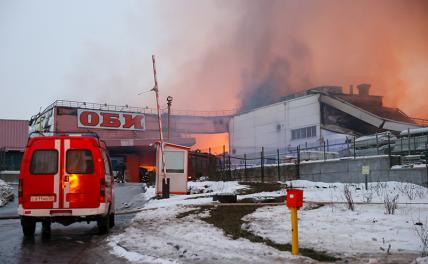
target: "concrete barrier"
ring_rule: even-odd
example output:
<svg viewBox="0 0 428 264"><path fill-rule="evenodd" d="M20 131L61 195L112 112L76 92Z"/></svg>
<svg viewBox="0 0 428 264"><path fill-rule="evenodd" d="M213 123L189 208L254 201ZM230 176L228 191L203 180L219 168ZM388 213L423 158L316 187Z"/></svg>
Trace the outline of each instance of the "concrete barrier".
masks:
<svg viewBox="0 0 428 264"><path fill-rule="evenodd" d="M6 182L11 183L17 183L19 180L19 171L0 171L0 179Z"/></svg>
<svg viewBox="0 0 428 264"><path fill-rule="evenodd" d="M280 165L280 178L278 174L277 166L271 166L265 167L264 174L264 182L272 182L298 179L321 182L363 183L365 178L362 172L362 166L369 166L370 170L368 177L368 182L374 182L395 181L412 183L424 186L428 186L428 176L426 167L410 168L395 168L391 169L389 156L358 157L355 159L351 158L337 159L332 160L304 162L300 164L300 174L298 178L297 173L297 166L293 164L284 164ZM247 168L248 181L261 182L261 171L259 166L252 168ZM391 157L391 165L398 165L400 161L398 156ZM244 175L244 169L239 169L239 174Z"/></svg>

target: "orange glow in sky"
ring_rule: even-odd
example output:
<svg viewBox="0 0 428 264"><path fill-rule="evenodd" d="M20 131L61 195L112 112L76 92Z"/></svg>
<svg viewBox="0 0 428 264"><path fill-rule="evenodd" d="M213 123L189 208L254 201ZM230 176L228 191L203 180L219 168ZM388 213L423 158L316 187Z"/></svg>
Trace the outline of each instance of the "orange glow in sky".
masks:
<svg viewBox="0 0 428 264"><path fill-rule="evenodd" d="M210 147L211 149L211 153L214 154L219 154L223 152L223 144L225 147L225 151L228 152L229 150L229 138L228 133L222 133L218 134L193 134L192 136L196 138L196 143L192 148L192 150L200 149L203 152L208 152Z"/></svg>

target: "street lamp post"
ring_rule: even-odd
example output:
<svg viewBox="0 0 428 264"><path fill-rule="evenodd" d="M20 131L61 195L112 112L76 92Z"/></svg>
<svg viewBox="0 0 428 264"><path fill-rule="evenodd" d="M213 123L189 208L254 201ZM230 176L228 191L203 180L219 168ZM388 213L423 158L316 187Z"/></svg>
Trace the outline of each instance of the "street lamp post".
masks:
<svg viewBox="0 0 428 264"><path fill-rule="evenodd" d="M168 110L167 125L168 126L167 137L168 142L170 142L170 120L171 110L171 106L173 99L173 97L172 96L168 96L167 99Z"/></svg>

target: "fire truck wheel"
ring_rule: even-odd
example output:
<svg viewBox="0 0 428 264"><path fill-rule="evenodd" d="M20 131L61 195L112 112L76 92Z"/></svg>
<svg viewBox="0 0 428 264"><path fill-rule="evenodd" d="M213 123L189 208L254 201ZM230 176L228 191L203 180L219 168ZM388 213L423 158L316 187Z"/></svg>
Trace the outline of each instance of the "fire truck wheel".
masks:
<svg viewBox="0 0 428 264"><path fill-rule="evenodd" d="M110 227L111 228L115 226L115 213L112 213L108 216L110 217L109 221Z"/></svg>
<svg viewBox="0 0 428 264"><path fill-rule="evenodd" d="M28 217L21 217L21 223L23 232L25 237L30 237L34 236L36 224L36 221Z"/></svg>
<svg viewBox="0 0 428 264"><path fill-rule="evenodd" d="M97 221L98 229L100 234L107 234L109 232L110 226L110 215L108 214L105 216L100 216Z"/></svg>

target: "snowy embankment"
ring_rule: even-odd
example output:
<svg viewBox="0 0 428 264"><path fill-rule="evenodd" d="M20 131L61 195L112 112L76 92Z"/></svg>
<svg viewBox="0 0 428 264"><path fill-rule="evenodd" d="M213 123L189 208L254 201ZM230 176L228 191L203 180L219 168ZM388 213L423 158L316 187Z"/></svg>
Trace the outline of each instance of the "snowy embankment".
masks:
<svg viewBox="0 0 428 264"><path fill-rule="evenodd" d="M1 207L5 205L10 201L14 199L13 191L13 187L12 187L2 180L0 178L0 207Z"/></svg>
<svg viewBox="0 0 428 264"><path fill-rule="evenodd" d="M377 183L370 183L366 191L363 184L356 184L349 186L353 197L353 201L357 203L354 211L348 210L344 193L344 184L340 183L331 184L302 181L293 181L287 183L304 189L304 201L327 202L327 204L315 210L308 202L299 212L299 242L302 247L312 248L329 252L341 256L348 256L353 254L370 253L398 253L402 252L421 253L423 244L416 230L422 231L428 225L428 192L426 188L413 184L393 182ZM281 244L291 243L291 227L289 222L290 216L289 210L283 206L258 208L254 213L244 217L244 229L253 233ZM390 200L397 196L397 208L393 214L387 214L384 201L388 196ZM426 230L424 235L428 237Z"/></svg>
<svg viewBox="0 0 428 264"><path fill-rule="evenodd" d="M114 236L109 239L109 244L112 248L112 253L118 256L123 257L132 262L143 263L293 263L292 258L289 252L281 252L263 244L253 243L245 239L234 240L224 235L223 231L199 219L204 213L198 215L192 214L178 219L176 215L192 210L179 205L171 207L162 207L140 213L134 219L130 227L128 227L124 233ZM295 262L304 263L301 258L295 258Z"/></svg>
<svg viewBox="0 0 428 264"><path fill-rule="evenodd" d="M111 253L135 263L263 263L267 262L272 263L311 263L312 260L301 257L292 257L289 252L282 252L260 243L253 243L245 239L235 240L226 236L222 230L201 220L200 217L206 216L207 212L186 215L186 212L196 210L185 205L200 205L212 203L212 195L220 193L234 193L238 190L248 187L235 182L189 182L191 192L196 192L197 194L174 196L168 199L160 200L152 200L144 207L146 210L136 215L131 224L122 234L111 236L108 244L112 248ZM146 194L146 198L155 193L151 187Z"/></svg>
<svg viewBox="0 0 428 264"><path fill-rule="evenodd" d="M348 185L355 203L355 211L348 210L344 194L345 184L339 183L330 184L305 181L293 181L286 184L304 189L305 206L299 211L299 243L302 248L309 248L319 251L325 251L330 254L344 259L369 255L377 258L389 253L391 258L400 254L411 254L405 261L411 262L422 250L422 244L416 230L423 231L428 224L428 192L426 188L413 184L393 182L381 183L369 183L368 190L364 190L364 184ZM224 231L202 220L211 214L208 209L198 209L198 205L213 204L211 195L218 193L232 193L247 187L234 182L202 182L189 183L197 194L177 196L162 200L151 200L133 220L131 224L123 233L109 237L111 252L132 262L143 263L291 263L310 263L315 261L306 257L292 257L288 251L280 251L263 243L254 243L244 238L234 239L226 235ZM291 229L289 212L286 205L261 207L242 218L243 223L241 228L278 244L289 244L291 240ZM272 197L285 195L284 190L247 195L240 195L238 200L250 197ZM384 205L385 198L392 199L396 198L397 204L394 214L387 214ZM323 202L325 206L315 205L310 202ZM153 195L153 189L149 189L145 196Z"/></svg>

